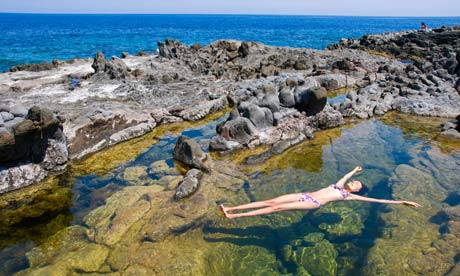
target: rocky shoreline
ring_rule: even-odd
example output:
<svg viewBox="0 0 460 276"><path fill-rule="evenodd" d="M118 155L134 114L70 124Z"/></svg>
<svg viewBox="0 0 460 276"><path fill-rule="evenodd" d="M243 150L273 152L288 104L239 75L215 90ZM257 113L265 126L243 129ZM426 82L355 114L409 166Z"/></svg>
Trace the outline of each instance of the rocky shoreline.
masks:
<svg viewBox="0 0 460 276"><path fill-rule="evenodd" d="M102 53L97 53L93 60L54 61L50 64L17 66L9 72L0 74L1 119L0 124L0 176L2 180L1 193L36 183L54 169L59 170L70 160L82 158L102 149L147 133L159 125L184 121L197 121L228 106L233 107L228 119L217 127L217 132L210 144L211 149L224 152L266 145L271 146L267 152L248 158L247 162L260 162L304 140L313 138L315 130L337 127L344 124L346 118L363 119L382 115L392 110L423 116L455 118L460 114L460 28L453 27L434 30L430 33L406 32L368 36L355 40L344 40L324 51L268 46L253 42L218 41L203 47L197 44L190 47L177 41L167 40L159 45L159 55L148 55L141 53L135 56L124 53L122 58L106 59ZM45 142L35 136L39 128L45 129L46 122L31 118L30 111L37 109L47 115L60 132L45 135L46 147L40 149L42 159L48 156L54 160L39 161L26 154L20 158L4 158L21 147L21 125L29 124L34 135L25 140ZM347 94L338 100L330 101L328 94L341 89ZM459 132L454 122L443 130L454 136ZM52 149L60 149L60 154L51 154ZM20 116L13 110L22 110Z"/></svg>

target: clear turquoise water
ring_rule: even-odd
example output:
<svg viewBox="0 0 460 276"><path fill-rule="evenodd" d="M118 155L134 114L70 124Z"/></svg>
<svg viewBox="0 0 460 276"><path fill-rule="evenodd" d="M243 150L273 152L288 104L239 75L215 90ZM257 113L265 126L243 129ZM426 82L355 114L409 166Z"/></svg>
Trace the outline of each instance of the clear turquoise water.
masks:
<svg viewBox="0 0 460 276"><path fill-rule="evenodd" d="M50 61L55 58L64 59L93 57L96 52L101 51L109 56L118 55L123 51L134 53L141 51L154 52L157 41L162 41L169 37L190 44L197 42L204 45L219 39L232 39L258 41L269 45L316 48L321 49L332 43L338 42L341 38L358 37L367 34L414 29L418 29L421 21L426 22L429 27L439 27L443 25L460 25L460 17L427 18L377 17L295 16L234 15L64 15L0 14L0 70L5 70L14 65Z"/></svg>
<svg viewBox="0 0 460 276"><path fill-rule="evenodd" d="M366 203L344 202L330 204L319 210L304 212L287 212L229 222L213 218L214 210L209 210L210 218L200 226L201 235L199 239L213 247L219 248L219 256L214 256L212 251L206 253L212 258L223 258L215 261L231 262L234 266L212 267L208 272L217 275L293 275L305 268L314 275L326 275L333 270L339 275L368 275L367 257L376 258L371 252L386 231L404 231L404 226L396 227L395 223L417 213L418 218L412 222L414 229L429 227L433 228L431 209L437 210L442 203L439 199L426 201L431 195L432 185L442 194L454 194L458 186L456 173L460 167L459 153L441 153L428 137L415 133L409 133L399 126L398 120L391 124L378 120L370 120L339 131L328 131L323 135L318 134L316 140L299 145L281 156L281 160L269 161L270 166L264 169L243 165L239 167L247 175L247 181L233 191L229 190L220 200L229 205L238 204L275 197L281 194L315 190L334 182L357 164L363 166L364 172L355 178L366 184L365 196L390 199L395 197L394 188L401 184L393 179L396 169L402 165L417 168L419 172L443 177L431 183L424 183L426 190L421 194L396 194L415 201L422 200L425 208L416 213L404 213L394 222L385 215L400 210L405 211L404 207L392 208L386 205ZM63 174L63 179L72 190L73 202L69 209L73 216L73 222L63 221L63 227L82 223L82 217L105 202L103 197L95 196L110 186L105 197L130 185L123 174L132 167L149 167L154 161L165 160L171 168L176 166L171 159L172 150L179 134L168 133L155 144L130 161L124 163L102 175L89 173L76 178L67 178ZM0 267L0 275L9 275L29 266L24 254L36 246L34 235L51 235L55 233L44 227L32 235L23 237L0 249L0 263L8 264ZM192 137L201 143L204 149L220 119L202 126L183 130L182 134ZM309 264L305 259L300 260L293 256L306 253L316 255L321 261L312 271L308 270ZM183 231L180 239L196 239L195 231ZM41 223L45 224L59 219L59 215L53 214ZM444 221L433 227L441 231L445 225ZM415 244L413 250L417 252L426 249ZM267 264L266 259L276 259L276 264ZM410 241L414 237L404 236L402 242ZM156 174L149 174L147 178L156 179ZM14 227L30 227L34 225L25 224ZM48 260L43 260L43 265L49 265ZM407 183L403 185L417 185L417 183ZM458 202L453 202L451 206L458 206ZM314 155L312 148L320 154ZM400 266L390 262L390 266ZM268 274L269 268L274 274ZM452 253L445 251L446 256Z"/></svg>

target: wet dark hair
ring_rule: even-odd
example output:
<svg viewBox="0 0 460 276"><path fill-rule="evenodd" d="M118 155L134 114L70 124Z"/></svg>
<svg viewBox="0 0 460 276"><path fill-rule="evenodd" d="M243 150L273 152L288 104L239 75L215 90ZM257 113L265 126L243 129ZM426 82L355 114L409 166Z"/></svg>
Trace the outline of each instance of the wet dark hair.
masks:
<svg viewBox="0 0 460 276"><path fill-rule="evenodd" d="M361 182L362 186L362 187L358 192L354 192L354 194L360 195L362 196L367 194L370 190L368 187Z"/></svg>
<svg viewBox="0 0 460 276"><path fill-rule="evenodd" d="M357 181L361 183L361 188L360 190L356 192L351 192L358 195L364 195L368 193L369 191L369 190L361 181L354 179L352 179L348 181L344 186L345 189L349 183L355 181Z"/></svg>

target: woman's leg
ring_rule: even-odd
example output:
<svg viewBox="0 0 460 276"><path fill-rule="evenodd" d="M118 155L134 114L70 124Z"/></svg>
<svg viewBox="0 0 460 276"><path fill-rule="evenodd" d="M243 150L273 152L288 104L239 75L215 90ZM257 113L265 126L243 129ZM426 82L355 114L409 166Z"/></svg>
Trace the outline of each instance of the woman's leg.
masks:
<svg viewBox="0 0 460 276"><path fill-rule="evenodd" d="M225 207L221 206L221 210L223 208L228 212L239 210L249 209L253 209L265 207L283 203L294 202L298 201L301 195L300 193L297 193L293 194L289 194L277 197L272 199L261 201L254 202L246 204L233 207Z"/></svg>
<svg viewBox="0 0 460 276"><path fill-rule="evenodd" d="M264 208L256 210L243 213L232 214L228 214L224 208L223 210L226 217L230 219L244 217L263 215L269 214L282 211L293 210L310 210L319 208L320 207L316 204L311 202L292 202L288 203L283 203Z"/></svg>

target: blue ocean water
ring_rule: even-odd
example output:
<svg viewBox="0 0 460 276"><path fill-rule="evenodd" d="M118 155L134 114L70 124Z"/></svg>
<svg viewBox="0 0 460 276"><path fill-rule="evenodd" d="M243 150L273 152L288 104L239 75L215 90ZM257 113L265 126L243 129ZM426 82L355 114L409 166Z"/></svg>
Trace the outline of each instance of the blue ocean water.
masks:
<svg viewBox="0 0 460 276"><path fill-rule="evenodd" d="M340 38L357 37L367 34L414 29L418 29L421 21L426 22L429 27L460 25L460 17L419 18L413 17L355 17L333 16L277 16L255 15L100 15L0 14L0 71L6 70L12 65L50 61L55 58L64 59L93 57L97 51L103 51L107 56L118 55L123 51L134 53L141 51L153 52L156 48L156 42L171 38L190 44L197 42L204 45L219 39L233 39L262 42L269 45L316 48L321 49L332 43L338 42Z"/></svg>

